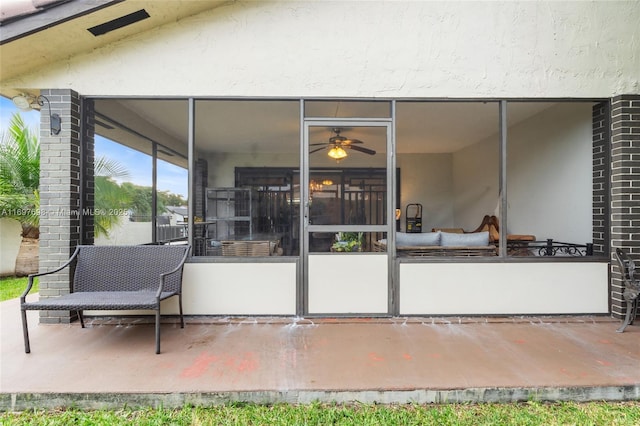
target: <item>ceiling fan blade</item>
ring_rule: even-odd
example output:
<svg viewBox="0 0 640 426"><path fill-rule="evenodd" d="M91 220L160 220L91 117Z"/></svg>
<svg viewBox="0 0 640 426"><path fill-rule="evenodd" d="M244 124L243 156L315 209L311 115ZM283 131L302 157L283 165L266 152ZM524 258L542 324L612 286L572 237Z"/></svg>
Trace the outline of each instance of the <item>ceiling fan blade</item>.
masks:
<svg viewBox="0 0 640 426"><path fill-rule="evenodd" d="M309 154L310 154L320 151L327 148L326 147L326 146L318 148L317 148L309 152ZM325 145L327 144L322 144Z"/></svg>
<svg viewBox="0 0 640 426"><path fill-rule="evenodd" d="M348 138L344 140L341 142L345 145L356 144L362 144L365 142L361 142L363 141L356 139L352 139Z"/></svg>
<svg viewBox="0 0 640 426"><path fill-rule="evenodd" d="M376 153L376 151L368 148L352 145L348 145L347 147L354 150L365 153L371 155L375 155Z"/></svg>
<svg viewBox="0 0 640 426"><path fill-rule="evenodd" d="M319 143L313 143L309 144L309 146L313 146L328 145L328 143L326 142L323 142Z"/></svg>

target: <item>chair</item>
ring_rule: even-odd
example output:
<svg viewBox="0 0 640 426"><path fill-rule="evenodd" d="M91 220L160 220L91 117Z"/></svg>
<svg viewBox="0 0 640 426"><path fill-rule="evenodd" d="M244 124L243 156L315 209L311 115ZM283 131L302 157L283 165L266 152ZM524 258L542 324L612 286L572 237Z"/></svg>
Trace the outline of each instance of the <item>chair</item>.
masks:
<svg viewBox="0 0 640 426"><path fill-rule="evenodd" d="M530 256L529 243L533 242L537 239L534 235L522 234L509 234L506 236L507 244L507 254L510 256ZM494 216L485 215L480 226L471 232L477 232L488 231L491 245L492 244L498 245L500 236L499 233L500 227L498 218Z"/></svg>
<svg viewBox="0 0 640 426"><path fill-rule="evenodd" d="M485 215L481 223L475 230L471 231L471 233L475 233L479 232L488 231L489 233L489 239L491 243L499 241L499 226L497 217L493 216Z"/></svg>
<svg viewBox="0 0 640 426"><path fill-rule="evenodd" d="M626 303L626 315L623 323L616 331L622 333L629 324L632 324L637 314L638 308L638 303L640 291L640 277L635 277L635 262L629 258L625 252L617 247L614 256L617 262L624 284L623 296Z"/></svg>

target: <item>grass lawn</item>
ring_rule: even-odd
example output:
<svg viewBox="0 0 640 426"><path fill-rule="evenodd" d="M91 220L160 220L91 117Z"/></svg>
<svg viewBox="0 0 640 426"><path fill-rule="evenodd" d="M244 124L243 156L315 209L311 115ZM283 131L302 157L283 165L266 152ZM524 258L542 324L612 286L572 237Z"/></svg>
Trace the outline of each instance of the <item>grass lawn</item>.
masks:
<svg viewBox="0 0 640 426"><path fill-rule="evenodd" d="M3 301L19 297L23 293L26 288L28 279L25 277L5 277L0 279L0 301ZM34 285L30 293L31 294L38 292L38 279L36 278L34 282Z"/></svg>
<svg viewBox="0 0 640 426"><path fill-rule="evenodd" d="M531 402L518 404L488 404L402 405L364 405L360 404L344 405L321 404L295 405L286 404L262 405L240 403L203 408L186 407L178 410L161 409L101 411L86 412L74 410L46 412L42 411L0 414L0 423L10 425L56 425L60 424L105 425L267 425L434 425L442 426L489 425L546 425L640 425L640 403L635 402L621 403L558 403L550 404Z"/></svg>

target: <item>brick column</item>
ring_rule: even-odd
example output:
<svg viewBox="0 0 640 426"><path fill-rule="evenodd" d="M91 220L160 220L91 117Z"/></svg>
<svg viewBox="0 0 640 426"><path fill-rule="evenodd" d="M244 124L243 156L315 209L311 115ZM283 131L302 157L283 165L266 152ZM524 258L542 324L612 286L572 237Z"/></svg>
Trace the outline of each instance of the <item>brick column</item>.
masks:
<svg viewBox="0 0 640 426"><path fill-rule="evenodd" d="M612 98L611 106L611 238L612 256L616 248L622 248L628 253L632 259L640 260L640 95L623 95ZM614 263L612 257L611 286L612 314L616 317L622 318L626 308L622 295L623 286L620 272Z"/></svg>
<svg viewBox="0 0 640 426"><path fill-rule="evenodd" d="M82 173L81 177L82 181L81 186L81 199L82 203L81 208L82 213L81 218L81 238L82 244L93 245L95 236L94 223L94 215L89 213L94 211L95 205L94 197L95 191L95 173L94 168L95 164L95 146L94 142L95 128L94 100L82 99L82 121L81 132L82 136L81 165Z"/></svg>
<svg viewBox="0 0 640 426"><path fill-rule="evenodd" d="M51 111L60 115L62 122L62 131L57 135L50 135L49 112L46 101L41 110L40 139L41 152L40 157L40 205L41 209L40 226L39 267L41 271L51 270L66 262L80 241L80 191L81 179L80 103L79 95L72 90L42 90L41 94L49 100ZM68 268L61 272L51 275L40 277L40 297L48 297L69 293L70 272ZM68 323L72 319L69 311L40 311L40 319L41 323Z"/></svg>

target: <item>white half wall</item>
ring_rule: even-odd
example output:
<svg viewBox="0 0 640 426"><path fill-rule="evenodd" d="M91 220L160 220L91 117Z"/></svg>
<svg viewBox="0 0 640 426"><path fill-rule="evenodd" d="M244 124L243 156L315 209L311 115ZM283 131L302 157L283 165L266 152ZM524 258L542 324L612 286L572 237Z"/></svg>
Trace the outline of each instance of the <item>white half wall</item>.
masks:
<svg viewBox="0 0 640 426"><path fill-rule="evenodd" d="M337 2L305 1L251 1L233 3L119 41L104 47L51 64L2 83L7 88L70 88L84 95L131 96L261 96L428 97L438 98L495 97L604 97L640 91L640 9L635 1L603 2L553 2L353 1Z"/></svg>
<svg viewBox="0 0 640 426"><path fill-rule="evenodd" d="M152 242L152 222L131 222L126 217L122 217L109 231L109 236L99 236L95 238L95 245L131 245L146 244Z"/></svg>
<svg viewBox="0 0 640 426"><path fill-rule="evenodd" d="M188 263L184 265L183 286L183 302L185 314L192 315L296 315L296 286L297 270L295 262L283 263L277 263Z"/></svg>
<svg viewBox="0 0 640 426"><path fill-rule="evenodd" d="M348 254L309 255L309 314L316 314L386 314L388 310L388 268L387 255L378 255L354 253Z"/></svg>
<svg viewBox="0 0 640 426"><path fill-rule="evenodd" d="M17 220L8 218L0 218L0 276L7 276L14 275L15 273L16 260L19 252L22 239L22 226Z"/></svg>
<svg viewBox="0 0 640 426"><path fill-rule="evenodd" d="M420 264L408 263L400 264L400 315L501 315L554 314L608 314L608 263L553 263L441 263Z"/></svg>
<svg viewBox="0 0 640 426"><path fill-rule="evenodd" d="M296 314L296 289L297 267L295 262L286 263L185 263L183 273L183 315L210 315L214 316L237 315L255 316L259 315L292 316ZM114 316L151 315L154 311L84 311L87 316ZM179 315L178 297L173 297L162 302L161 311L163 315Z"/></svg>

